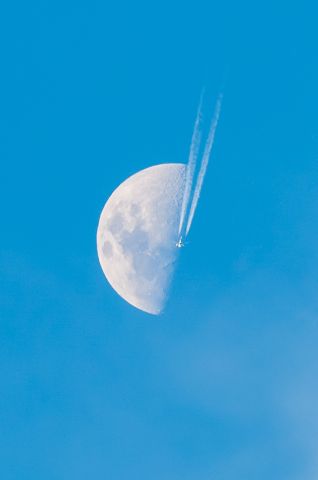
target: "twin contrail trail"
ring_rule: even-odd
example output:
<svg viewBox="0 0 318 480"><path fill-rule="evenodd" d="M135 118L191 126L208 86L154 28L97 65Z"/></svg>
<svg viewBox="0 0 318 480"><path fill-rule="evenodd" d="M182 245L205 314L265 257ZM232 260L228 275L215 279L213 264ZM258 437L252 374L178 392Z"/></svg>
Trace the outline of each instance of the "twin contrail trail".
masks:
<svg viewBox="0 0 318 480"><path fill-rule="evenodd" d="M189 158L186 170L186 174L185 187L182 204L181 211L179 227L179 231L178 232L179 236L182 234L190 198L193 182L194 175L202 136L201 129L202 108L203 92L202 92L193 131L190 148Z"/></svg>
<svg viewBox="0 0 318 480"><path fill-rule="evenodd" d="M214 142L215 134L218 123L221 110L223 96L224 95L220 94L217 100L215 110L211 124L203 155L201 164L196 183L189 215L186 230L186 235L188 235L193 219L200 195L204 179L208 165L212 148Z"/></svg>
<svg viewBox="0 0 318 480"><path fill-rule="evenodd" d="M196 182L193 189L194 179L202 134L201 130L202 104L202 94L200 101L198 110L191 142L189 158L186 173L186 179L179 226L179 238L181 239L183 235L187 236L189 232L197 206L208 165L214 141L216 129L218 124L222 104L223 94L220 94L217 100L215 109L210 128L204 149L201 163L199 171L197 175ZM191 205L189 210L190 201L191 201ZM191 193L192 195L192 202L191 200Z"/></svg>

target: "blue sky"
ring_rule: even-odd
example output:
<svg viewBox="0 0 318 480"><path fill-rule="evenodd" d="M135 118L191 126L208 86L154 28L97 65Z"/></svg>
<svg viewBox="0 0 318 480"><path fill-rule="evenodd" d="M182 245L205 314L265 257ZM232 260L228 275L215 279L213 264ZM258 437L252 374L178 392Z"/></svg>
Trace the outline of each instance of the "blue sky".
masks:
<svg viewBox="0 0 318 480"><path fill-rule="evenodd" d="M317 292L318 134L318 111L317 8L314 4L205 2L128 2L116 5L105 2L66 2L9 2L1 8L0 33L2 48L0 155L1 160L0 319L0 477L6 480L114 479L217 480L247 479L314 480L318 474ZM118 184L138 170L162 162L186 162L200 90L205 84L212 107L227 70L223 107L211 162L187 247L183 250L167 311L156 318L130 307L109 287L98 264L95 241L98 218L105 201Z"/></svg>

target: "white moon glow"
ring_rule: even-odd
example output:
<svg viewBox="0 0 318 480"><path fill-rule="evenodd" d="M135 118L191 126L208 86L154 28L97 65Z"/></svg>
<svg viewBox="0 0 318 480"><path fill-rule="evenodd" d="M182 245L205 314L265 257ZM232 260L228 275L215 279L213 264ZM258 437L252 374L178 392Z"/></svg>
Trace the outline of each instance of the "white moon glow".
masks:
<svg viewBox="0 0 318 480"><path fill-rule="evenodd" d="M99 260L104 273L109 282L118 294L135 307L152 314L159 314L165 305L177 255L176 241L178 240L178 230L185 180L186 165L182 164L172 163L154 166L141 171L130 177L117 188L106 203L100 217L97 233L97 247Z"/></svg>

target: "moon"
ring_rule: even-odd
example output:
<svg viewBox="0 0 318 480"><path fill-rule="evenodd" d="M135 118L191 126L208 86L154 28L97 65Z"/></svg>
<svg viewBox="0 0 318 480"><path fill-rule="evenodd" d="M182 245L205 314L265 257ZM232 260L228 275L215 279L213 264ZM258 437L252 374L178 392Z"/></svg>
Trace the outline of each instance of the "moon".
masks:
<svg viewBox="0 0 318 480"><path fill-rule="evenodd" d="M133 306L150 314L158 314L162 312L167 300L170 286L178 251L176 246L181 207L185 184L186 165L181 163L168 163L154 166L144 169L125 180L112 194L104 206L99 221L97 232L97 251L101 267L109 283L120 296Z"/></svg>

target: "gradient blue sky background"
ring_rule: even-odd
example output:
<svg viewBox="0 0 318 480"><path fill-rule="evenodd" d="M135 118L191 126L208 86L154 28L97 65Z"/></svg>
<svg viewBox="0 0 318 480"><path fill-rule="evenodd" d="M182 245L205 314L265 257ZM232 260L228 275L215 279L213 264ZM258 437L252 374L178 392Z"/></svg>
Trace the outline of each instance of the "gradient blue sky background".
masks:
<svg viewBox="0 0 318 480"><path fill-rule="evenodd" d="M318 106L317 5L286 2L179 2L13 1L1 6L0 183L1 227L0 256L0 478L4 480L129 480L247 480L316 480L318 476L317 286L318 142ZM154 318L129 306L108 286L97 261L95 239L98 217L106 199L119 183L142 168L163 162L186 162L200 89L206 85L212 108L227 69L228 73L223 106L213 154L196 217L176 275L171 299L164 315Z"/></svg>

